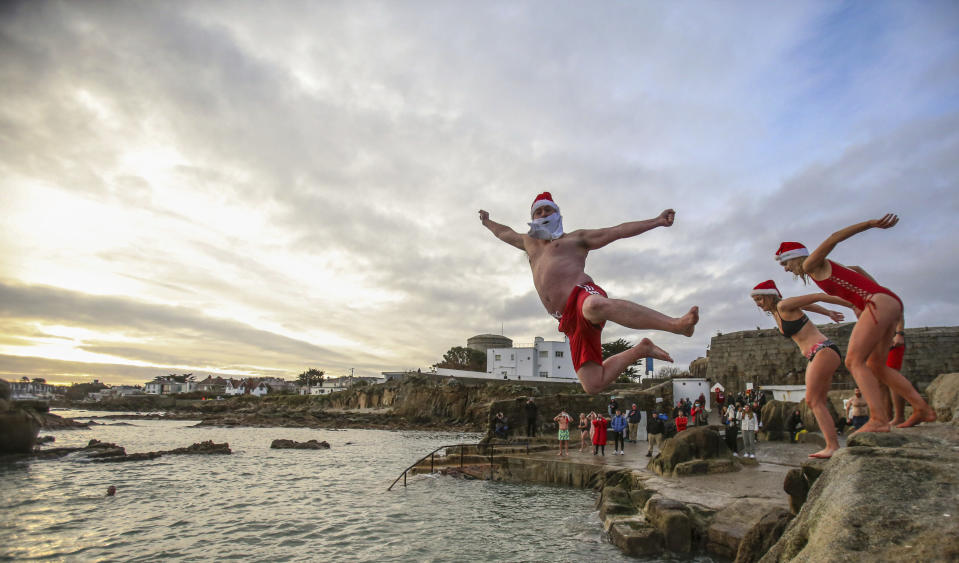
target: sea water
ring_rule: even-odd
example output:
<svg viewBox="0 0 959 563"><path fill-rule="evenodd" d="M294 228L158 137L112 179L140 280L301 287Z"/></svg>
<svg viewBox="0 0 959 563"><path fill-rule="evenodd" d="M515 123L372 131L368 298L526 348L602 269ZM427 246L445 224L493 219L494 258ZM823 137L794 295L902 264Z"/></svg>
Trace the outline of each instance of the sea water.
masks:
<svg viewBox="0 0 959 563"><path fill-rule="evenodd" d="M632 561L607 541L595 508L596 492L570 488L462 480L441 476L417 476L387 492L387 487L407 467L440 445L477 442L479 434L408 431L193 427L193 421L95 419L99 424L87 429L43 432L57 441L44 447L84 446L92 438L124 446L129 453L172 449L207 440L229 443L234 454L165 456L154 460L95 464L74 453L62 459L0 462L0 560L113 560L136 561L176 560L313 561ZM330 450L270 450L273 439L326 440ZM80 419L102 413L59 412ZM116 496L105 496L109 485L117 487Z"/></svg>

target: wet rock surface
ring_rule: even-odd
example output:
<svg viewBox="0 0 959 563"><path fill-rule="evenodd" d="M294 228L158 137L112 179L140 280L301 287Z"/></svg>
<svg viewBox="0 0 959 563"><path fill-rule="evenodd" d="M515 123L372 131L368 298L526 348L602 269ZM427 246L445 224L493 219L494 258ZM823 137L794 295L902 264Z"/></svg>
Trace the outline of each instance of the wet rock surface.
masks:
<svg viewBox="0 0 959 563"><path fill-rule="evenodd" d="M716 429L720 427L694 427L681 432L666 441L661 451L649 463L648 468L660 475L671 476L729 472L737 470L738 466L727 447L723 438Z"/></svg>
<svg viewBox="0 0 959 563"><path fill-rule="evenodd" d="M959 432L950 424L924 424L917 428L895 432L857 434L827 462L822 464L803 464L800 476L791 471L785 486L791 497L806 484L810 488L798 514L779 540L760 560L766 563L797 560L814 561L834 561L854 556L859 560L905 561L954 561L959 559L959 469Z"/></svg>
<svg viewBox="0 0 959 563"><path fill-rule="evenodd" d="M286 439L278 439L272 441L270 447L273 449L309 449L313 450L330 449L330 444L325 441L318 441L314 439L304 442L298 442Z"/></svg>

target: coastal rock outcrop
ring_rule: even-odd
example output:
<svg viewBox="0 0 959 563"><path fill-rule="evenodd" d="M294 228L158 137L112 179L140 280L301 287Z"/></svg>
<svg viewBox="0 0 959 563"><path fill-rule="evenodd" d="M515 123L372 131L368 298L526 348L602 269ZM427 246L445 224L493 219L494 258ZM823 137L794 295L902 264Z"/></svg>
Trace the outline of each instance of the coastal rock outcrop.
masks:
<svg viewBox="0 0 959 563"><path fill-rule="evenodd" d="M330 444L325 441L318 441L314 439L304 442L298 442L286 439L277 439L272 441L271 445L271 449L310 449L314 450L325 449L330 449Z"/></svg>
<svg viewBox="0 0 959 563"><path fill-rule="evenodd" d="M950 422L954 425L959 425L959 373L940 374L928 387L926 391L929 398L929 403L936 413L939 422Z"/></svg>
<svg viewBox="0 0 959 563"><path fill-rule="evenodd" d="M770 400L762 408L760 417L762 425L762 429L759 433L761 439L772 441L789 440L789 435L787 429L788 420L797 405L796 403L776 400Z"/></svg>
<svg viewBox="0 0 959 563"><path fill-rule="evenodd" d="M792 495L790 488L802 489L805 481L811 487L799 513L776 543L760 561L767 563L793 561L828 561L844 558L843 554L855 554L856 560L913 561L954 561L959 559L959 499L959 433L954 426L941 424L923 425L915 430L887 433L861 433L850 438L848 445L837 452L818 476L806 473L806 464L800 476L791 473L784 487Z"/></svg>
<svg viewBox="0 0 959 563"><path fill-rule="evenodd" d="M739 464L734 461L723 439L713 427L694 427L686 430L667 440L660 453L651 460L647 468L663 476L675 476L730 472L740 469Z"/></svg>

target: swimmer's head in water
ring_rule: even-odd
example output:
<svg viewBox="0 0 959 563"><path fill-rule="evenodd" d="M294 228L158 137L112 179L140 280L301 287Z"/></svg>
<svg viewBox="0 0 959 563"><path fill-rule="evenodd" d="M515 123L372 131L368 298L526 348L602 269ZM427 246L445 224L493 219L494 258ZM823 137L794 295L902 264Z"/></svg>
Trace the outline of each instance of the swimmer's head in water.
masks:
<svg viewBox="0 0 959 563"><path fill-rule="evenodd" d="M559 212L559 208L553 200L552 195L548 192L544 192L536 196L531 207L531 214L532 222L528 223L530 227L529 236L543 240L555 240L563 235L562 217Z"/></svg>

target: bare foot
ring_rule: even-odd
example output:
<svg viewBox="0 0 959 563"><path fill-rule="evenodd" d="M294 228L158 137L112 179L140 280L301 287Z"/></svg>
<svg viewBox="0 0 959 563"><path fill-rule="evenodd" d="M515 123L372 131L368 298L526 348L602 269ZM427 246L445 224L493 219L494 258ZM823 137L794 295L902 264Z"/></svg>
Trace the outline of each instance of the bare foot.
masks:
<svg viewBox="0 0 959 563"><path fill-rule="evenodd" d="M645 350L644 357L650 357L664 361L673 362L673 360L669 354L664 350L655 345L649 338L643 338L637 346L641 350Z"/></svg>
<svg viewBox="0 0 959 563"><path fill-rule="evenodd" d="M861 432L890 432L891 428L889 422L882 422L874 421L870 420L859 429L849 435L851 436L857 434Z"/></svg>
<svg viewBox="0 0 959 563"><path fill-rule="evenodd" d="M831 457L835 453L836 449L829 449L827 448L815 453L809 454L809 458L823 459L827 459Z"/></svg>
<svg viewBox="0 0 959 563"><path fill-rule="evenodd" d="M897 428L908 428L917 425L922 422L934 422L937 418L935 412L927 407L927 409L915 411L905 422L897 425Z"/></svg>
<svg viewBox="0 0 959 563"><path fill-rule="evenodd" d="M905 418L895 418L891 421L891 425L898 427L899 427L899 425L905 422Z"/></svg>
<svg viewBox="0 0 959 563"><path fill-rule="evenodd" d="M699 310L698 306L693 306L684 316L679 319L679 326L677 332L675 333L690 337L694 334L695 326L699 320Z"/></svg>

